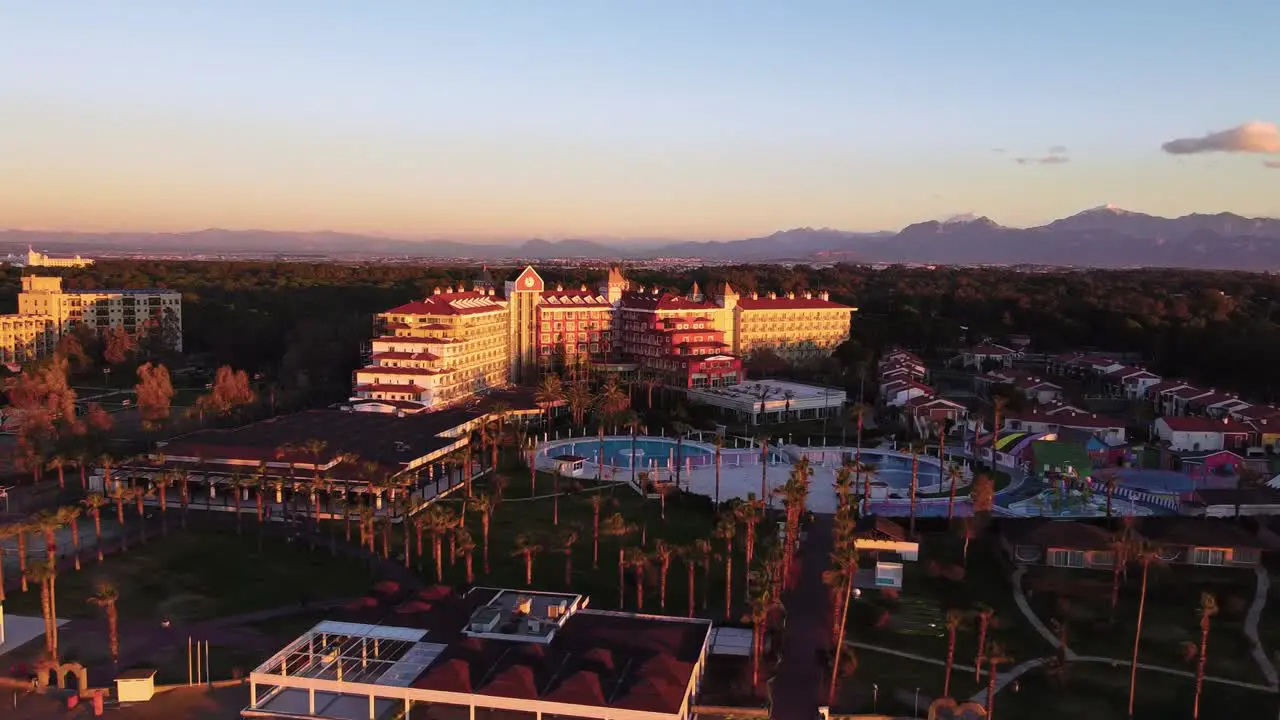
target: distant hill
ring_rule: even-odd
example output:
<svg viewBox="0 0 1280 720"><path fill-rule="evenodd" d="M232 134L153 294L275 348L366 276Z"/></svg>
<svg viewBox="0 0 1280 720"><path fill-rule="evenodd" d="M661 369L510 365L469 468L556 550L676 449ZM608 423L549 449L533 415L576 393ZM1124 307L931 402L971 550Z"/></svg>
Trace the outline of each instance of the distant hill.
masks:
<svg viewBox="0 0 1280 720"><path fill-rule="evenodd" d="M645 260L659 258L700 259L709 262L834 261L952 264L1022 264L1097 267L1151 266L1257 270L1280 270L1280 219L1244 217L1230 213L1198 214L1165 218L1104 205L1034 228L1011 228L972 214L909 225L898 232L852 232L826 228L797 228L743 240L663 243L569 239L557 240L533 239L518 243L467 243L449 240L409 240L336 232L289 232L211 229L181 233L89 233L0 230L0 251L22 249L29 245L56 252L123 254L322 256L343 259L378 257L544 260L562 258Z"/></svg>

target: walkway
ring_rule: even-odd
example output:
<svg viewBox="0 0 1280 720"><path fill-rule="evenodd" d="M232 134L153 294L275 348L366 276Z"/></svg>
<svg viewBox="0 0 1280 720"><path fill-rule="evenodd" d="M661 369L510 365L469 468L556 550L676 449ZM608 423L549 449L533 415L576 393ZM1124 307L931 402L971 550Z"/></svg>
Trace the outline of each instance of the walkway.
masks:
<svg viewBox="0 0 1280 720"><path fill-rule="evenodd" d="M817 515L807 530L807 538L797 559L801 566L797 584L783 597L787 612L787 626L779 665L773 684L771 715L775 720L814 720L818 715L819 698L825 691L823 685L827 675L824 658L830 627L828 623L832 610L829 606L829 594L821 579L832 544L834 518L829 515Z"/></svg>
<svg viewBox="0 0 1280 720"><path fill-rule="evenodd" d="M1280 687L1280 681L1275 667L1265 650L1258 635L1258 625L1262 612L1265 608L1269 596L1270 582L1268 571L1259 564L1255 569L1257 581L1255 591L1255 597L1247 614L1244 625L1244 631L1251 644L1251 652L1260 669L1270 685L1274 688Z"/></svg>

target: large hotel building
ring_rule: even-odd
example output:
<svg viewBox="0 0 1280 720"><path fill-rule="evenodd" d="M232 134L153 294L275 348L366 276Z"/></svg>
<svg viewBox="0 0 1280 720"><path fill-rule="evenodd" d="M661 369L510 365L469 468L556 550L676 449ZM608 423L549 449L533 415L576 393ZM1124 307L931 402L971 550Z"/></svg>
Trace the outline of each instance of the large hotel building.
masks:
<svg viewBox="0 0 1280 720"><path fill-rule="evenodd" d="M62 288L62 277L22 276L22 291L18 296L18 314L0 315L0 361L8 364L21 363L43 358L52 352L61 334L81 324L99 333L114 327L122 327L133 335L142 330L153 320L164 326L175 350L181 350L182 324L181 292L163 289L115 289L69 290Z"/></svg>
<svg viewBox="0 0 1280 720"><path fill-rule="evenodd" d="M359 410L413 412L451 405L480 390L515 382L533 383L542 373L590 363L657 378L669 386L691 388L731 385L743 381L742 357L767 349L792 362L804 362L828 355L849 336L852 307L832 302L826 292L739 296L726 282L708 296L695 284L686 295L633 286L615 266L598 288L549 286L533 267L527 267L500 289L487 272L468 288L438 288L433 295L376 315L375 336L366 350L367 365L354 373L353 405Z"/></svg>

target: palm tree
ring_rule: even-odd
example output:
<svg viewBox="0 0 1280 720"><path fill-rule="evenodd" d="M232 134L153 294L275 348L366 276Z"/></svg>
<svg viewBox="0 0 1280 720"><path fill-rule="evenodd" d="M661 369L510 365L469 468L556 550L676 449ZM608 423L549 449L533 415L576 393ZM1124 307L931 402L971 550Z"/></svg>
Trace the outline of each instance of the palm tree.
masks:
<svg viewBox="0 0 1280 720"><path fill-rule="evenodd" d="M1133 712L1138 664L1138 658L1144 613L1149 571L1151 564L1160 562L1155 548L1140 540L1136 540L1130 553L1130 557L1140 563L1142 567L1142 577L1139 606L1135 631L1132 659L1128 709L1129 718L1133 716Z"/></svg>
<svg viewBox="0 0 1280 720"><path fill-rule="evenodd" d="M111 471L114 466L114 459L109 453L103 453L96 459L103 472L103 490L110 493L112 484Z"/></svg>
<svg viewBox="0 0 1280 720"><path fill-rule="evenodd" d="M119 593L115 586L107 582L102 582L97 585L94 593L86 601L103 609L106 616L108 631L109 649L111 660L114 666L118 667L119 659L119 638L117 604Z"/></svg>
<svg viewBox="0 0 1280 720"><path fill-rule="evenodd" d="M962 476L962 472L958 465L952 464L947 467L946 474L949 481L948 520L953 520L954 516L954 506L957 483Z"/></svg>
<svg viewBox="0 0 1280 720"><path fill-rule="evenodd" d="M995 696L998 676L998 665L1011 662L1012 658L1008 657L1001 643L992 643L988 651L986 660L989 674L988 681L986 703L986 716L988 720L993 717Z"/></svg>
<svg viewBox="0 0 1280 720"><path fill-rule="evenodd" d="M595 492L590 498L592 513L593 549L593 569L598 569L599 544L600 530L600 514L601 508L605 501L605 497Z"/></svg>
<svg viewBox="0 0 1280 720"><path fill-rule="evenodd" d="M94 528L94 541L98 561L102 562L104 558L102 543L101 518L101 508L107 504L108 500L99 492L91 492L80 502L93 520Z"/></svg>
<svg viewBox="0 0 1280 720"><path fill-rule="evenodd" d="M63 527L65 520L56 511L42 510L32 516L31 521L34 530L42 535L45 541L46 557L48 563L56 563L58 547L57 540L57 531Z"/></svg>
<svg viewBox="0 0 1280 720"><path fill-rule="evenodd" d="M733 541L736 534L736 523L733 515L721 513L715 529L715 535L725 542L725 553L723 557L725 564L725 595L724 616L727 620L731 618L733 552Z"/></svg>
<svg viewBox="0 0 1280 720"><path fill-rule="evenodd" d="M169 489L175 482L175 478L173 474L167 471L162 471L155 476L152 481L154 485L158 501L161 523L162 537L167 537L167 493Z"/></svg>
<svg viewBox="0 0 1280 720"><path fill-rule="evenodd" d="M641 547L630 547L624 552L621 561L632 570L636 586L636 603L637 611L643 611L644 605L644 575L653 558Z"/></svg>
<svg viewBox="0 0 1280 720"><path fill-rule="evenodd" d="M66 506L58 509L57 514L60 521L70 529L72 537L74 569L78 572L81 568L81 546L80 533L78 521L82 513L82 508L78 506Z"/></svg>
<svg viewBox="0 0 1280 720"><path fill-rule="evenodd" d="M724 437L717 433L712 440L712 444L714 448L714 470L715 474L714 485L714 503L717 508L720 503L721 462L722 455L722 451L724 444Z"/></svg>
<svg viewBox="0 0 1280 720"><path fill-rule="evenodd" d="M490 496L486 493L480 493L470 502L469 509L480 516L482 536L482 566L486 575L490 572L489 555L489 533L494 504Z"/></svg>
<svg viewBox="0 0 1280 720"><path fill-rule="evenodd" d="M978 637L977 648L975 656L975 673L974 678L975 682L979 682L981 669L984 662L984 658L986 647L987 635L994 612L992 608L984 604L980 604L976 614L978 621Z"/></svg>
<svg viewBox="0 0 1280 720"><path fill-rule="evenodd" d="M943 696L949 697L950 682L954 659L956 640L956 633L962 622L962 614L956 610L949 610L946 615L945 625L948 632L947 654L946 654Z"/></svg>
<svg viewBox="0 0 1280 720"><path fill-rule="evenodd" d="M1249 466L1240 466L1237 471L1237 490L1242 491L1249 490L1257 488L1265 478L1261 473ZM1237 492L1235 495L1235 511L1234 515L1238 523L1241 517L1241 502L1244 496L1244 492Z"/></svg>
<svg viewBox="0 0 1280 720"><path fill-rule="evenodd" d="M129 488L129 496L135 504L136 512L139 519L139 524L140 542L146 544L148 540L146 532L145 513L145 498L150 495L149 489L143 485Z"/></svg>
<svg viewBox="0 0 1280 720"><path fill-rule="evenodd" d="M4 542L10 538L14 538L24 531L20 523L12 523L10 524L0 525L0 611L3 607L3 603L6 599L4 575L3 571L5 550L4 547Z"/></svg>
<svg viewBox="0 0 1280 720"><path fill-rule="evenodd" d="M81 447L76 449L72 457L77 468L81 484L81 491L88 491L87 478L87 467L92 458L89 450L85 448Z"/></svg>
<svg viewBox="0 0 1280 720"><path fill-rule="evenodd" d="M596 459L597 477L598 481L604 479L604 469L606 464L605 449L605 434L606 424L609 418L607 408L602 404L598 406L597 413L598 454Z"/></svg>
<svg viewBox="0 0 1280 720"><path fill-rule="evenodd" d="M945 456L945 442L946 422L942 419L934 421L933 426L939 441L938 455L939 471L939 485L943 484L946 467Z"/></svg>
<svg viewBox="0 0 1280 720"><path fill-rule="evenodd" d="M638 413L633 410L629 410L625 417L625 424L629 428L631 437L630 476L633 487L636 483L636 464L637 438L641 425L641 419Z"/></svg>
<svg viewBox="0 0 1280 720"><path fill-rule="evenodd" d="M554 406L564 400L564 390L560 378L552 374L548 374L542 378L534 393L535 403L545 412L547 428L551 427L551 411Z"/></svg>
<svg viewBox="0 0 1280 720"><path fill-rule="evenodd" d="M447 535L459 524L460 520L447 508L439 504L433 503L424 513L420 513L415 519L415 524L426 531L431 538L432 542L433 557L435 565L435 577L437 583L443 582L442 551L442 539ZM487 544L487 530L486 532L486 546Z"/></svg>
<svg viewBox="0 0 1280 720"><path fill-rule="evenodd" d="M572 587L573 566L572 561L574 547L579 538L578 530L573 527L560 528L556 538L555 550L564 556L565 589Z"/></svg>
<svg viewBox="0 0 1280 720"><path fill-rule="evenodd" d="M911 447L911 479L909 497L909 536L915 538L915 532L918 486L919 454L919 447L913 443Z"/></svg>
<svg viewBox="0 0 1280 720"><path fill-rule="evenodd" d="M1106 498L1106 518L1110 521L1113 516L1112 510L1114 493L1118 485L1119 479L1117 475L1113 470L1102 475L1102 480Z"/></svg>
<svg viewBox="0 0 1280 720"><path fill-rule="evenodd" d="M28 580L39 584L40 588L42 613L45 625L45 631L46 651L48 658L56 663L58 656L58 644L56 614L55 585L56 579L56 563L48 561L33 565L25 570L24 577Z"/></svg>
<svg viewBox="0 0 1280 720"><path fill-rule="evenodd" d="M618 569L619 591L619 608L625 607L625 579L624 575L625 561L625 538L636 530L635 526L627 522L621 513L614 513L605 520L600 529L601 533L608 537L618 538Z"/></svg>
<svg viewBox="0 0 1280 720"><path fill-rule="evenodd" d="M752 688L759 688L760 671L766 627L769 616L780 607L780 600L775 593L776 581L770 575L768 567L751 574L748 584L751 588L750 610L753 634L752 663Z"/></svg>
<svg viewBox="0 0 1280 720"><path fill-rule="evenodd" d="M687 596L688 600L687 617L693 617L696 604L696 570L704 561L704 556L709 550L709 544L704 540L700 540L688 546L679 548L678 553L685 566L687 577Z"/></svg>
<svg viewBox="0 0 1280 720"><path fill-rule="evenodd" d="M1202 592L1199 612L1201 635L1196 675L1195 698L1193 709L1193 720L1198 720L1201 694L1207 657L1207 644L1211 626L1211 618L1218 613L1218 604L1214 595L1207 592Z"/></svg>
<svg viewBox="0 0 1280 720"><path fill-rule="evenodd" d="M997 469L997 456L999 436L1002 429L1002 416L1008 401L1005 397L996 395L994 399L993 404L993 426L991 448L992 455L991 460L991 468L993 472Z"/></svg>
<svg viewBox="0 0 1280 720"><path fill-rule="evenodd" d="M673 433L676 437L675 462L675 483L678 488L681 482L683 461L683 444L684 436L692 429L690 425L682 421L677 420L671 423L671 428Z"/></svg>
<svg viewBox="0 0 1280 720"><path fill-rule="evenodd" d="M836 638L832 672L828 694L828 705L834 704L835 700L840 660L843 654L848 612L858 567L858 552L849 544L842 543L837 545L832 558L835 568L835 584L841 588L840 598L835 611L839 627Z"/></svg>
<svg viewBox="0 0 1280 720"><path fill-rule="evenodd" d="M734 505L731 511L735 520L743 526L745 531L744 544L744 559L746 566L750 569L754 556L754 548L756 544L756 538L757 526L764 516L764 502L756 498L755 493L748 493L745 501Z"/></svg>
<svg viewBox="0 0 1280 720"><path fill-rule="evenodd" d="M511 555L523 557L525 568L526 586L531 586L532 582L533 560L536 555L543 549L541 544L532 535L521 533L516 536L515 541L516 548Z"/></svg>
<svg viewBox="0 0 1280 720"><path fill-rule="evenodd" d="M767 486L767 474L770 437L766 434L758 434L755 439L760 446L761 452L761 460L762 470L760 498L767 503L770 498Z"/></svg>
<svg viewBox="0 0 1280 720"><path fill-rule="evenodd" d="M65 479L64 474L65 468L71 461L68 457L60 453L55 453L48 461L46 467L52 470L56 470L59 489L65 489Z"/></svg>
<svg viewBox="0 0 1280 720"><path fill-rule="evenodd" d="M837 511L843 511L849 507L853 490L852 481L853 483L852 466L846 462L836 469L833 486L837 499Z"/></svg>
<svg viewBox="0 0 1280 720"><path fill-rule="evenodd" d="M476 545L470 533L464 525L460 524L454 528L454 556L461 555L464 560L466 582L469 586L474 582L473 569L473 555Z"/></svg>
<svg viewBox="0 0 1280 720"><path fill-rule="evenodd" d="M658 539L655 544L652 557L658 566L659 572L659 595L660 609L665 611L665 605L668 575L673 557L678 550L663 539Z"/></svg>

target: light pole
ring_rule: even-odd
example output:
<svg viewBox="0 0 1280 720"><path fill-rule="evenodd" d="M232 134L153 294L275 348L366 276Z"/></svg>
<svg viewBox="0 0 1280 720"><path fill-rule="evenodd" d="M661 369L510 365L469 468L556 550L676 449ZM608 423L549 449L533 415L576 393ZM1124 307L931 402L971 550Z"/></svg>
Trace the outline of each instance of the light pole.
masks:
<svg viewBox="0 0 1280 720"><path fill-rule="evenodd" d="M873 713L877 712L878 704L878 684L873 683Z"/></svg>
<svg viewBox="0 0 1280 720"><path fill-rule="evenodd" d="M913 704L913 717L918 717L918 710L919 696L920 688L915 688L915 696Z"/></svg>

